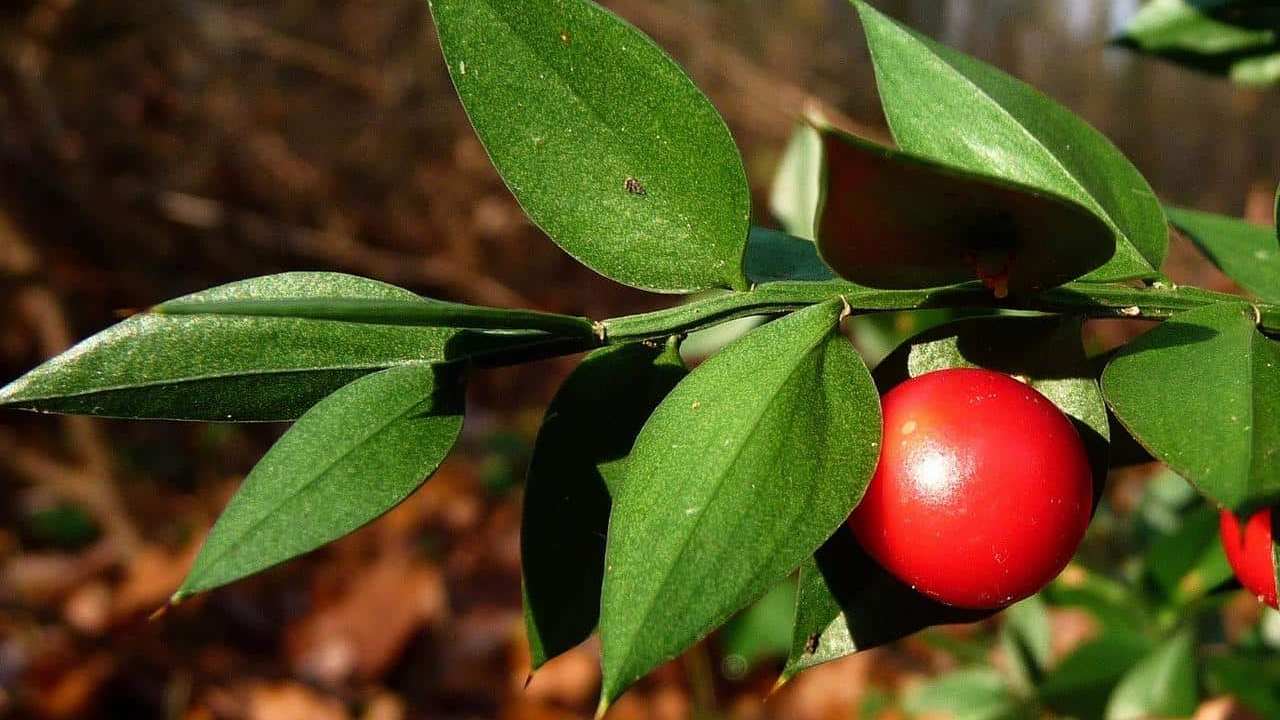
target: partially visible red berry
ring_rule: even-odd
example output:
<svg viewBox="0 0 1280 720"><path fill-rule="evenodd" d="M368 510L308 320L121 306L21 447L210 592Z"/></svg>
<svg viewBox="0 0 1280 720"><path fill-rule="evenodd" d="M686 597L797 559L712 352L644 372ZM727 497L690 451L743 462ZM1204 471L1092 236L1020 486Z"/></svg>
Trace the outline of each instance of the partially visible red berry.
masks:
<svg viewBox="0 0 1280 720"><path fill-rule="evenodd" d="M1273 558L1273 545L1270 509L1263 509L1250 516L1242 529L1236 515L1225 510L1220 513L1220 538L1229 562L1241 584L1260 601L1274 608L1278 606L1275 568Z"/></svg>

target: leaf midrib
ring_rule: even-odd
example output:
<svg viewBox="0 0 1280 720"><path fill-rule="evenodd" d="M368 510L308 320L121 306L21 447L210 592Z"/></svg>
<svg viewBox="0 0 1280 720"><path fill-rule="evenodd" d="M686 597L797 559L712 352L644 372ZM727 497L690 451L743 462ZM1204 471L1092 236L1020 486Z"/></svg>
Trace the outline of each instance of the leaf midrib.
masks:
<svg viewBox="0 0 1280 720"><path fill-rule="evenodd" d="M727 472L722 472L719 480L708 497L707 501L698 511L690 530L681 541L680 547L663 576L663 581L651 596L640 622L635 626L639 628L646 627L656 607L656 601L665 592L671 581L671 569L680 565L680 561L687 552L700 521L719 495L726 484ZM829 340L833 324L802 352L797 354L797 360L788 371L778 387L782 388L788 386L798 370L818 347ZM751 421L747 432L744 437L749 438L754 436L768 411L774 404L777 394L774 392ZM740 442L735 449L731 457L722 467L733 468L738 462L748 442ZM628 667L635 656L635 644L630 644L630 648L618 668Z"/></svg>
<svg viewBox="0 0 1280 720"><path fill-rule="evenodd" d="M406 359L386 363L368 364L332 365L254 370L246 372L236 372L214 373L203 375L189 375L137 383L106 386L66 393L59 393L22 396L18 399L0 402L0 405L20 405L24 403L47 400L79 398L108 393L152 389L167 386L179 386L190 383L235 378L267 378L278 375L339 372L350 370L364 370L375 371L415 365L429 365L448 361L424 359Z"/></svg>
<svg viewBox="0 0 1280 720"><path fill-rule="evenodd" d="M284 496L240 533L242 539L256 532L282 507L292 501L330 473L336 467L375 437L420 409L424 403L430 400L431 396L418 398L395 415L375 427L361 438L359 442L354 443L339 456L325 465L323 470L316 473L309 479ZM217 567L237 545L227 545L208 561L207 568L212 569ZM189 581L184 583L179 592L186 591ZM253 477L252 471L245 481L246 485Z"/></svg>

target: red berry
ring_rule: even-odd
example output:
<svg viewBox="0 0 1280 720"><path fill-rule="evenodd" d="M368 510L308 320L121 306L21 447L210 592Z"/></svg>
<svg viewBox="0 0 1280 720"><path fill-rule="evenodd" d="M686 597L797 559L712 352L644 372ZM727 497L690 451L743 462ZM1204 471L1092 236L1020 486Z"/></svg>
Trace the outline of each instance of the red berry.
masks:
<svg viewBox="0 0 1280 720"><path fill-rule="evenodd" d="M1270 508L1252 514L1242 530L1237 517L1233 513L1223 510L1220 515L1220 538L1230 564L1241 584L1261 601L1273 607L1278 607L1275 569L1273 561L1271 514Z"/></svg>
<svg viewBox="0 0 1280 720"><path fill-rule="evenodd" d="M943 603L962 608L994 610L1034 594L1065 568L1085 533L1092 511L1092 475L1084 445L1070 420L1055 405L1030 386L1001 373L977 369L949 369L925 374L900 384L883 396L884 440L877 470L849 523L864 549L885 569L920 592Z"/></svg>

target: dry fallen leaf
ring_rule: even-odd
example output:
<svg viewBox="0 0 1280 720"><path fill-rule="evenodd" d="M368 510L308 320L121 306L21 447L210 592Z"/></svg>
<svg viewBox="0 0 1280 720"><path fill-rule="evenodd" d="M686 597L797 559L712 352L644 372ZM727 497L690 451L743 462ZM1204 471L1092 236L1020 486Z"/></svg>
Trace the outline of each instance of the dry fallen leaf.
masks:
<svg viewBox="0 0 1280 720"><path fill-rule="evenodd" d="M296 683L259 684L250 690L247 715L247 720L347 720L350 716L341 702Z"/></svg>
<svg viewBox="0 0 1280 720"><path fill-rule="evenodd" d="M441 619L446 611L446 595L442 577L437 570L412 558L407 548L397 552L385 553L351 577L344 594L331 603L320 607L289 628L286 633L286 646L292 667L302 676L327 683L339 683L351 677L372 678L382 675L398 657L413 634L423 626Z"/></svg>

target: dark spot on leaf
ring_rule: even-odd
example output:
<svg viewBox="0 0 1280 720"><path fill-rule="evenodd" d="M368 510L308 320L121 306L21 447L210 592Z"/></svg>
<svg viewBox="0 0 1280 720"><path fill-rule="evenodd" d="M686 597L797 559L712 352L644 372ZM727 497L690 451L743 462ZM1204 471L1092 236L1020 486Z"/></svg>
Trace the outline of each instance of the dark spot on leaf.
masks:
<svg viewBox="0 0 1280 720"><path fill-rule="evenodd" d="M563 44L568 45L571 43L571 37L567 30L562 30L559 35L559 39Z"/></svg>
<svg viewBox="0 0 1280 720"><path fill-rule="evenodd" d="M640 181L633 177L628 177L625 182L624 186L627 192L634 195L642 196L646 195L647 192L644 186Z"/></svg>
<svg viewBox="0 0 1280 720"><path fill-rule="evenodd" d="M804 648L805 654L813 655L818 649L820 637L817 633L808 636Z"/></svg>

